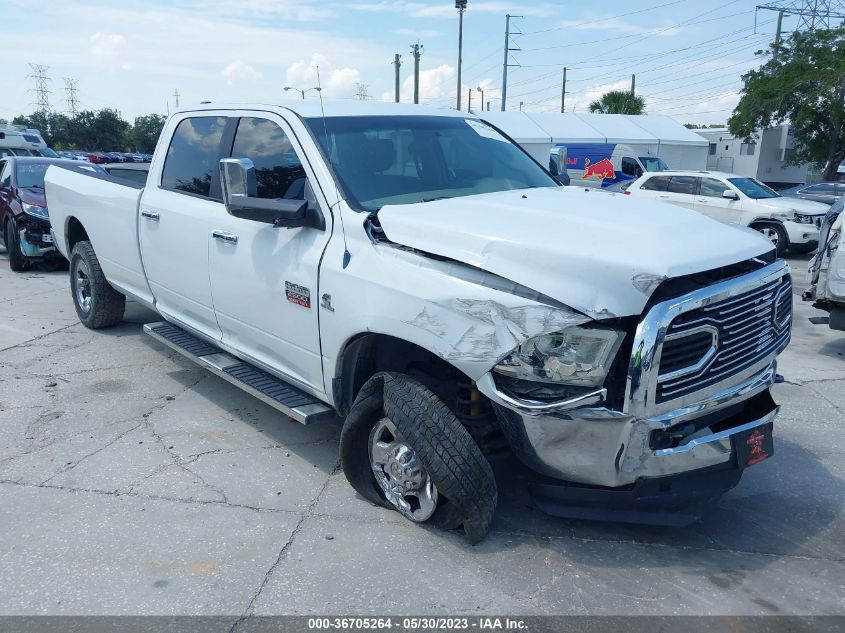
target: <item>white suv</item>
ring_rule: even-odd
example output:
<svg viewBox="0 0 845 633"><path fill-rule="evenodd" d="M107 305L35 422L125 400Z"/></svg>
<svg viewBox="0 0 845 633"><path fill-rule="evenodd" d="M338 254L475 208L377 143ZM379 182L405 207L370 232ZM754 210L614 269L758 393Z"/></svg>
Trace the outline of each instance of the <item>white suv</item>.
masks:
<svg viewBox="0 0 845 633"><path fill-rule="evenodd" d="M701 212L719 221L754 228L768 237L776 247L778 255L782 256L788 248L798 251L812 250L818 243L819 226L829 206L815 202L781 196L775 191L755 179L727 173L710 171L670 171L655 173L646 173L631 184L624 194L640 197L648 197Z"/></svg>

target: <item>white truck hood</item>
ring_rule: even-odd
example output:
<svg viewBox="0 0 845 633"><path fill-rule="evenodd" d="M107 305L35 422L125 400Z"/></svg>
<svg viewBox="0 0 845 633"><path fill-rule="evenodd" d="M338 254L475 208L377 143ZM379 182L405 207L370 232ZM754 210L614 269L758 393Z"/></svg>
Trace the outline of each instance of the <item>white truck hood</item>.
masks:
<svg viewBox="0 0 845 633"><path fill-rule="evenodd" d="M539 292L594 318L640 315L651 293L663 279L712 269L762 255L772 249L771 243L754 230L728 226L692 211L673 206L643 202L617 194L563 187L521 190L469 196L415 204L383 206L377 215L387 238L396 243L478 267Z"/></svg>
<svg viewBox="0 0 845 633"><path fill-rule="evenodd" d="M784 196L784 197L755 200L757 203L764 207L777 212L800 213L806 215L825 215L830 206L828 205L813 201Z"/></svg>

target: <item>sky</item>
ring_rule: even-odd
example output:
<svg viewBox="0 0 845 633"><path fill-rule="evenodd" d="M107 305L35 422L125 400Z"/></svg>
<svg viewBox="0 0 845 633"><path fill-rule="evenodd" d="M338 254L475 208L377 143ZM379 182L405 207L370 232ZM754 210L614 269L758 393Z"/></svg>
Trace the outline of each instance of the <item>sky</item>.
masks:
<svg viewBox="0 0 845 633"><path fill-rule="evenodd" d="M361 0L346 1L264 0L0 0L4 85L0 95L0 119L34 111L30 62L48 66L51 109L67 112L65 77L77 80L79 109L115 108L126 119L154 112L166 114L176 107L176 90L182 107L208 100L215 102L281 102L301 96L284 86L308 89L320 83L325 98L351 99L364 87L370 99L393 100L394 54L401 53L401 100L411 102L413 87L412 43L422 43L420 90L422 104L455 108L458 18L453 1ZM756 0L536 1L469 0L464 19L462 109L471 88L474 110L480 105L480 87L494 109L500 109L505 15L514 14L509 56L507 108L559 112L563 66L567 66L566 111L586 112L590 102L609 89L630 89L632 73L636 73L636 92L646 99L646 112L666 114L683 123L724 124L738 100L742 73L762 63L755 52L766 48L774 36L776 14L770 11L755 11ZM783 30L794 28L793 18L786 17Z"/></svg>

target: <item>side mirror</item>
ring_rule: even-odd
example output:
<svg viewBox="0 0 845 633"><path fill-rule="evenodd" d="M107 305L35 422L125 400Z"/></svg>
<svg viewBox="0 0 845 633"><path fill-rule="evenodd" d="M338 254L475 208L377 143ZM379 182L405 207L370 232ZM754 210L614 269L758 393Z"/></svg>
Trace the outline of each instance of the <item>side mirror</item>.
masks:
<svg viewBox="0 0 845 633"><path fill-rule="evenodd" d="M566 147L554 147L550 155L550 171L562 184L567 185L569 184L569 178L566 165L567 151Z"/></svg>
<svg viewBox="0 0 845 633"><path fill-rule="evenodd" d="M277 228L293 228L309 224L307 216L308 204L307 200L287 199L267 199L257 197L257 187L254 164L249 158L225 158L220 160L220 171L223 199L227 212L234 217L271 224Z"/></svg>
<svg viewBox="0 0 845 633"><path fill-rule="evenodd" d="M726 199L735 200L739 198L738 194L734 191L730 189L727 189L723 191L722 197Z"/></svg>

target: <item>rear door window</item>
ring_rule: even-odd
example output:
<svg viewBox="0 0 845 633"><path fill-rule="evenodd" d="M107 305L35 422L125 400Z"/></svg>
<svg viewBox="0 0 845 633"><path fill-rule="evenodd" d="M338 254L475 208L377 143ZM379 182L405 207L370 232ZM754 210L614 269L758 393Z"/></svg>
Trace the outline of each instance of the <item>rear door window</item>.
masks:
<svg viewBox="0 0 845 633"><path fill-rule="evenodd" d="M641 190L658 191L665 191L667 190L670 178L666 176L657 176L647 179L640 187Z"/></svg>
<svg viewBox="0 0 845 633"><path fill-rule="evenodd" d="M691 176L671 176L668 189L669 193L695 195L698 190L698 184L699 178Z"/></svg>
<svg viewBox="0 0 845 633"><path fill-rule="evenodd" d="M256 178L258 198L280 199L305 199L306 172L287 135L278 124L267 119L255 118L240 118L232 150L232 158L248 158L254 163Z"/></svg>
<svg viewBox="0 0 845 633"><path fill-rule="evenodd" d="M227 121L227 117L193 117L185 119L178 124L168 149L162 174L161 186L166 189L217 199L221 199L219 195L212 196L212 181L216 179L222 138Z"/></svg>

